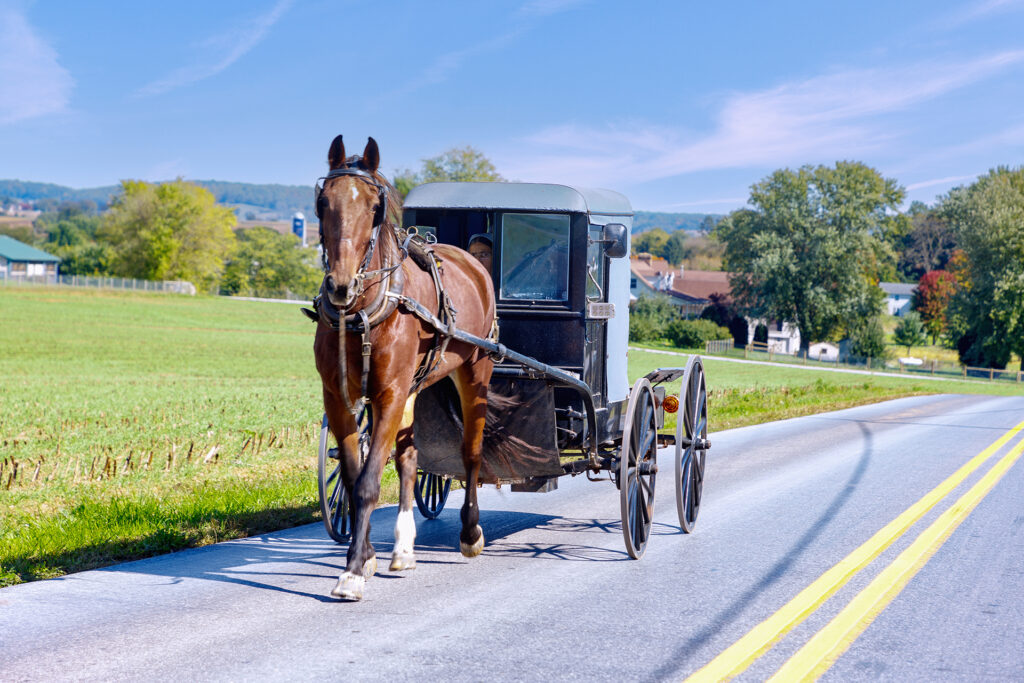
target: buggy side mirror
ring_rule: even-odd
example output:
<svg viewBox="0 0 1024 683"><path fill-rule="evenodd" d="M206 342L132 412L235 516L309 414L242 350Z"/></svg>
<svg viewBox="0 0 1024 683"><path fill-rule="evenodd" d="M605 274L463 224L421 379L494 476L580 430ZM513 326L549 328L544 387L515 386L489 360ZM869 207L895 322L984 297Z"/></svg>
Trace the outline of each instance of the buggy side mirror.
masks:
<svg viewBox="0 0 1024 683"><path fill-rule="evenodd" d="M619 258L628 255L628 233L626 228L623 224L615 223L609 223L604 226L602 243L606 244L605 248L606 254L611 258Z"/></svg>

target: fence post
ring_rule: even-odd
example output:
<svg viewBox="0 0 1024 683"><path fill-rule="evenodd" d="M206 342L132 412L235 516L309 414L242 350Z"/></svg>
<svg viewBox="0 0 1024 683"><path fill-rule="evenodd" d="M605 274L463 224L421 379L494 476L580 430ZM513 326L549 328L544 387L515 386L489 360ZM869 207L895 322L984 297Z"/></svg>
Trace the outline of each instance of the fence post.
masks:
<svg viewBox="0 0 1024 683"><path fill-rule="evenodd" d="M963 378L966 379L967 377L967 366L965 365L962 366L962 370Z"/></svg>
<svg viewBox="0 0 1024 683"><path fill-rule="evenodd" d="M990 367L989 372L989 379L991 382L994 378L994 368Z"/></svg>

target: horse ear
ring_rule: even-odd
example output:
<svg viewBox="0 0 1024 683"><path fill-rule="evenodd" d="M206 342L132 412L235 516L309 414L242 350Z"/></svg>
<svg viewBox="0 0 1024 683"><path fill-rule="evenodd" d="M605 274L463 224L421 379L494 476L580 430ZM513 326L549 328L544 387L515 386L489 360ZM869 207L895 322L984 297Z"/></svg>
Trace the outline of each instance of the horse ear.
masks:
<svg viewBox="0 0 1024 683"><path fill-rule="evenodd" d="M333 170L343 167L345 160L345 152L342 135L338 135L332 142L329 151L328 156L329 170Z"/></svg>
<svg viewBox="0 0 1024 683"><path fill-rule="evenodd" d="M375 140L369 136L367 144L362 156L364 165L368 171L373 172L377 171L380 159L378 146Z"/></svg>

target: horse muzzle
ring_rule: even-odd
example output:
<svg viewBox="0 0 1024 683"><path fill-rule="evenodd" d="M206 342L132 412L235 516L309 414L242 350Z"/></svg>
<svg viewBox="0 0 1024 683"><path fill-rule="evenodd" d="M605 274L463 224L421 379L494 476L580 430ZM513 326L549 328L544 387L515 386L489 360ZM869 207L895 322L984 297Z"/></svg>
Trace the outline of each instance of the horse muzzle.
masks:
<svg viewBox="0 0 1024 683"><path fill-rule="evenodd" d="M342 310L349 308L360 294L361 286L361 281L357 278L352 280L346 284L339 284L332 275L328 274L325 278L324 283L324 287L327 297L334 306Z"/></svg>

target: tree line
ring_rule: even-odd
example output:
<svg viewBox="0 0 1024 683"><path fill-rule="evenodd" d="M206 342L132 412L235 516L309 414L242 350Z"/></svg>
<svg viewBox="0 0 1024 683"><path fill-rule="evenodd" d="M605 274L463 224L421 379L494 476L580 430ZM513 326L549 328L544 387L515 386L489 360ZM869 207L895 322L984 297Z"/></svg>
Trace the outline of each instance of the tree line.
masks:
<svg viewBox="0 0 1024 683"><path fill-rule="evenodd" d="M1024 359L1024 168L996 168L969 185L952 189L931 208L915 202L905 214L899 211L906 194L896 181L861 163L844 161L831 165L778 170L752 187L747 208L732 212L715 227L715 236L725 246L723 266L728 270L735 304L746 315L796 324L801 334L801 351L806 352L811 342L849 338L854 355L879 357L884 351L885 337L881 322L885 297L877 285L880 281L906 279L919 282L914 301L920 327L957 350L962 362L975 366L1004 368L1014 353ZM912 316L898 336L902 339L918 340Z"/></svg>

